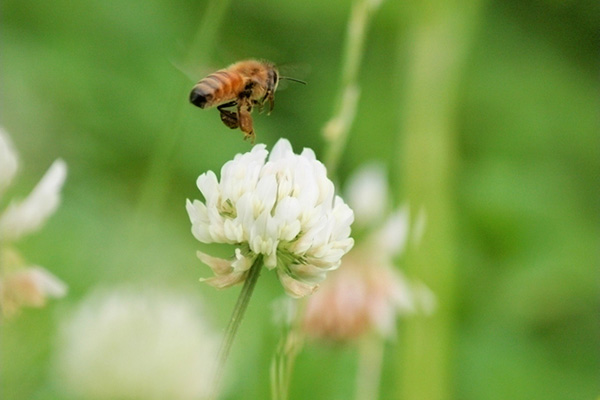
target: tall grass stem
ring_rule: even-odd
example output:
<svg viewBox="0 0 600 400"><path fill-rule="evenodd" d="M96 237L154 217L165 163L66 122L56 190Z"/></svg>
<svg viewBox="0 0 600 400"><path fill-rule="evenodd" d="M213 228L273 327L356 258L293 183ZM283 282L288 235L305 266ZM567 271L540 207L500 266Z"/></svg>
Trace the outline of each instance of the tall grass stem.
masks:
<svg viewBox="0 0 600 400"><path fill-rule="evenodd" d="M402 32L404 44L402 57L408 60L401 71L406 77L401 128L400 168L403 178L402 195L408 197L409 203L425 210L428 222L419 245L409 248L406 255L406 269L409 274L421 280L437 295L439 307L433 316L416 316L406 321L398 357L403 363L401 384L397 394L399 400L448 400L454 398L452 380L454 343L456 254L455 213L455 189L457 165L457 148L454 122L457 111L459 85L474 23L477 19L480 0L462 0L450 3L439 1L425 3L413 2L408 9L408 30Z"/></svg>
<svg viewBox="0 0 600 400"><path fill-rule="evenodd" d="M325 164L331 174L335 174L342 153L345 147L347 140L355 115L360 93L358 82L358 74L363 56L366 32L373 14L381 2L373 0L356 0L352 6L350 18L348 23L341 75L340 90L335 105L333 116L325 125L323 133L327 146L324 158Z"/></svg>

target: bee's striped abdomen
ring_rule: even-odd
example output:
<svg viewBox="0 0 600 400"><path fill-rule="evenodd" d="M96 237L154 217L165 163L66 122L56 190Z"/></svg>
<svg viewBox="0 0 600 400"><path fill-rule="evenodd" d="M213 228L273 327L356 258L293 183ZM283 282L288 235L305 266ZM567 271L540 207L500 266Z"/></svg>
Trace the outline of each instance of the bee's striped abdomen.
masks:
<svg viewBox="0 0 600 400"><path fill-rule="evenodd" d="M202 79L195 85L190 94L190 102L201 108L208 108L229 101L234 100L237 96L238 92L243 88L244 80L240 74L236 72L231 72L225 69L216 72Z"/></svg>

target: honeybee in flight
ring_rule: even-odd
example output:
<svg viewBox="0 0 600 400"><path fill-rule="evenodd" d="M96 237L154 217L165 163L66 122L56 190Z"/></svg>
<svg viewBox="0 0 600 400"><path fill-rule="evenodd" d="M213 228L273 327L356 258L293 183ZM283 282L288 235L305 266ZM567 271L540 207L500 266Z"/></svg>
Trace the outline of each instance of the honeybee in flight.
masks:
<svg viewBox="0 0 600 400"><path fill-rule="evenodd" d="M228 127L232 129L240 128L246 139L250 139L253 144L255 137L251 112L256 105L261 113L265 104L269 103L269 114L274 106L274 94L281 79L286 79L306 84L302 81L287 77L281 77L275 65L267 61L245 60L233 64L226 68L215 72L200 80L193 88L190 94L190 102L203 109L216 106L220 114L221 121Z"/></svg>

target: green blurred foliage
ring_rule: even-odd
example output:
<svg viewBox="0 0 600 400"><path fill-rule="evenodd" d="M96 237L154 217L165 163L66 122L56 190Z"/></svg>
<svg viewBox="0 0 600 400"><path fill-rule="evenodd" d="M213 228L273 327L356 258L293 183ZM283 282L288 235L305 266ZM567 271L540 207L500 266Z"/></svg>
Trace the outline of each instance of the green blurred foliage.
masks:
<svg viewBox="0 0 600 400"><path fill-rule="evenodd" d="M214 326L224 327L238 290L219 291L196 283L209 272L194 256L199 244L192 238L183 200L198 197L194 179L208 169L216 170L235 154L250 149L240 133L221 126L216 110L200 110L188 104L189 89L202 74L247 57L265 58L284 64L309 66L308 86L291 86L277 93L274 114L255 116L258 141L271 145L280 137L289 138L296 150L308 145L323 154L322 127L330 116L337 91L349 2L259 1L232 2L213 43L203 44L208 54L187 54L208 5L203 1L182 0L50 2L4 0L1 4L1 124L9 131L21 157L20 175L10 194L25 195L55 158L64 158L70 168L61 208L42 231L18 243L21 251L31 261L44 266L69 284L69 296L41 310L29 310L1 326L1 395L6 400L65 398L53 379L53 347L61 318L92 288L126 282L142 282L194 289L209 305ZM593 399L600 393L599 180L600 99L599 95L600 3L593 1L487 1L481 14L462 78L456 113L457 154L456 211L458 218L458 322L455 328L455 398L469 400L504 399ZM361 76L362 96L339 176L343 179L363 162L376 159L390 166L392 184L401 184L394 155L399 143L399 113L405 77L394 74L404 64L402 7L390 0L384 3L369 32ZM233 386L227 399L268 399L268 366L278 338L267 311L271 301L283 293L273 274L264 273L234 347L229 373ZM353 348L309 344L299 357L292 385L292 399L339 399L352 397L356 355ZM395 363L387 357L381 398L391 398L398 380ZM185 64L187 56L199 61L198 71Z"/></svg>

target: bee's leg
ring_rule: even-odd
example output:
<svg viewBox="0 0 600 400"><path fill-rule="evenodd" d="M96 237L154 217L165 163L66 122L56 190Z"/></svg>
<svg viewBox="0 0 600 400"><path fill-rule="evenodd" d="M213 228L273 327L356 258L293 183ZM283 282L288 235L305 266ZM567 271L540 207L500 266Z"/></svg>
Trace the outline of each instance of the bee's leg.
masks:
<svg viewBox="0 0 600 400"><path fill-rule="evenodd" d="M269 110L267 114L269 116L274 107L274 93L275 92L271 91L268 93L267 100L269 103Z"/></svg>
<svg viewBox="0 0 600 400"><path fill-rule="evenodd" d="M238 102L235 100L233 101L219 105L217 108L219 111L225 108L229 108L232 107L237 106Z"/></svg>
<svg viewBox="0 0 600 400"><path fill-rule="evenodd" d="M225 110L225 108L232 107L237 105L237 101L233 101L228 103L220 105L217 108L220 113L221 120L225 125L231 129L235 129L239 127L239 121L238 114L234 111Z"/></svg>
<svg viewBox="0 0 600 400"><path fill-rule="evenodd" d="M264 101L260 101L254 100L253 103L253 105L258 107L259 113L262 113L263 111Z"/></svg>
<svg viewBox="0 0 600 400"><path fill-rule="evenodd" d="M251 102L246 98L240 100L238 104L238 116L239 126L242 131L245 135L245 139L250 139L252 143L254 143L255 135L253 128L253 121L251 116L252 106Z"/></svg>

